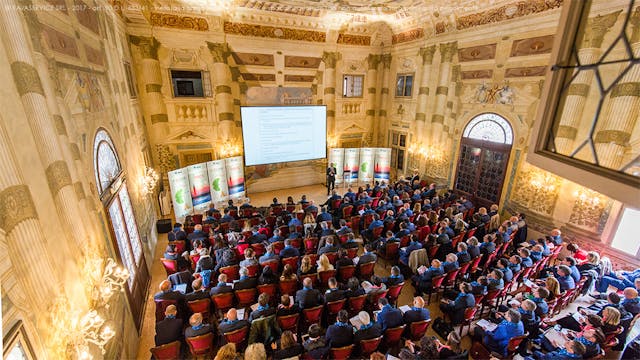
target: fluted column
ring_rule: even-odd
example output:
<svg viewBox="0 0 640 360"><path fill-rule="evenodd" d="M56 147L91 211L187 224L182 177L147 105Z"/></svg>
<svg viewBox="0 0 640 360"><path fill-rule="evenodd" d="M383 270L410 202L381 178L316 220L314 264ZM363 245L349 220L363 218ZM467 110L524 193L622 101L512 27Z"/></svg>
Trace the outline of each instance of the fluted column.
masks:
<svg viewBox="0 0 640 360"><path fill-rule="evenodd" d="M427 104L429 93L429 84L434 54L436 49L435 45L432 46L421 48L418 53L422 59L422 67L420 73L420 79L417 99L415 121L416 137L419 142L426 142L426 122Z"/></svg>
<svg viewBox="0 0 640 360"><path fill-rule="evenodd" d="M390 145L388 144L384 144L383 140L387 134L387 130L389 126L387 114L389 99L390 70L392 58L391 54L383 54L381 57L383 67L382 72L382 86L380 94L380 101L378 121L378 126L375 127L377 134L375 135L378 139L378 143L381 145Z"/></svg>
<svg viewBox="0 0 640 360"><path fill-rule="evenodd" d="M324 101L327 111L327 131L329 135L335 135L336 131L335 117L336 113L335 95L336 89L336 66L337 62L341 57L340 53L336 52L323 52L322 59L325 64L324 79Z"/></svg>
<svg viewBox="0 0 640 360"><path fill-rule="evenodd" d="M219 134L218 138L222 141L232 141L235 137L234 110L234 104L231 85L232 83L232 76L231 71L228 65L229 48L227 43L214 43L208 42L207 44L213 58L212 77L215 96L216 110L219 127Z"/></svg>
<svg viewBox="0 0 640 360"><path fill-rule="evenodd" d="M29 45L30 41L25 34L21 16L15 4L9 0L0 0L0 22L4 26L1 35L11 67L12 74L26 114L26 119L16 118L11 121L22 122L29 127L33 135L40 160L45 169L46 178L59 216L62 220L63 227L69 231L77 244L77 249L81 250L85 247L87 240L87 233L82 221L77 220L82 216L78 206L78 199L75 192L68 165L64 160L60 144L57 137L51 135L56 133L48 108L42 83L38 72L34 66L34 62Z"/></svg>
<svg viewBox="0 0 640 360"><path fill-rule="evenodd" d="M441 133L443 131L444 119L444 115L446 106L446 102L448 94L448 86L450 81L451 63L454 55L457 50L457 42L453 42L440 44L441 61L439 71L438 86L437 84L434 111L431 121L431 140L433 145L439 144Z"/></svg>
<svg viewBox="0 0 640 360"><path fill-rule="evenodd" d="M240 111L241 103L240 99L241 95L240 82L240 71L238 67L230 67L232 78L231 86L233 99L234 119L234 129L232 134L232 138L239 139L241 135L241 116Z"/></svg>
<svg viewBox="0 0 640 360"><path fill-rule="evenodd" d="M569 86L566 92L565 100L555 138L555 144L556 152L564 155L568 155L573 151L575 139L582 119L582 115L594 76L594 71L580 71ZM581 64L591 64L597 61L600 57L602 53L601 46L605 35L615 23L620 11L602 16L597 16L588 20L582 44L578 52L578 57Z"/></svg>
<svg viewBox="0 0 640 360"><path fill-rule="evenodd" d="M366 115L365 121L366 135L366 146L375 146L374 140L376 143L378 138L374 138L374 130L376 98L377 69L381 60L381 56L376 54L370 54L367 58L368 65L368 69L366 77L367 87L366 85L367 92Z"/></svg>
<svg viewBox="0 0 640 360"><path fill-rule="evenodd" d="M455 91L449 91L449 95L447 98L446 104L445 117L443 125L443 130L441 136L440 141L443 146L443 149L447 149L453 132L453 128L455 124L455 114L456 110L454 108L457 101L456 89L457 87L457 82L460 75L460 65L452 65L452 71L451 80L449 84L449 88Z"/></svg>

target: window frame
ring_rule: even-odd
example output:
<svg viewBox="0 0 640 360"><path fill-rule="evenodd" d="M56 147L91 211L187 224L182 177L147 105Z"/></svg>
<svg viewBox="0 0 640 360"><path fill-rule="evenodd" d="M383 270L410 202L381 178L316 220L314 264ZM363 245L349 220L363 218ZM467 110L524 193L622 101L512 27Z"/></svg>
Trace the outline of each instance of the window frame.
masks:
<svg viewBox="0 0 640 360"><path fill-rule="evenodd" d="M613 223L612 231L607 244L610 249L615 252L619 254L624 256L636 258L640 258L640 246L635 254L631 254L614 246L613 243L619 228L622 222L622 219L626 210L629 209L636 211L640 211L640 209L632 207L633 206L622 205L619 212L614 224Z"/></svg>
<svg viewBox="0 0 640 360"><path fill-rule="evenodd" d="M204 71L199 69L183 69L169 68L169 78L171 85L172 93L172 97L175 98L203 99L207 97L207 90L211 91L211 85L209 80L208 86L209 84L208 90L205 83L205 72L208 73L208 71ZM177 85L174 81L174 71L200 73L200 86L202 91L202 95L195 95L197 92L194 87L194 95L177 95ZM179 77L175 79L180 79Z"/></svg>
<svg viewBox="0 0 640 360"><path fill-rule="evenodd" d="M364 74L343 74L342 91L342 98L364 98ZM356 89L355 84L355 79L360 79L360 91L359 95L347 95L348 84L351 84L351 88L352 90ZM351 91L354 92L356 91Z"/></svg>
<svg viewBox="0 0 640 360"><path fill-rule="evenodd" d="M395 90L395 98L413 98L413 90L415 82L415 73L399 73L396 75ZM399 91L398 84L401 77L402 79L402 94L398 96L398 89ZM411 77L411 85L409 88L409 94L407 94L407 80L406 82L407 77Z"/></svg>

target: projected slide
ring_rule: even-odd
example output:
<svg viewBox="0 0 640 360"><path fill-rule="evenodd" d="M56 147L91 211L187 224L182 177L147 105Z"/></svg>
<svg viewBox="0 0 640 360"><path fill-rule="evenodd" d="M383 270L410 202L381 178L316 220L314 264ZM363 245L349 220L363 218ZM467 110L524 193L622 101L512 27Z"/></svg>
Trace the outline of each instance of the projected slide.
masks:
<svg viewBox="0 0 640 360"><path fill-rule="evenodd" d="M255 106L255 107L241 107L245 162L247 166L324 158L326 157L326 106Z"/></svg>

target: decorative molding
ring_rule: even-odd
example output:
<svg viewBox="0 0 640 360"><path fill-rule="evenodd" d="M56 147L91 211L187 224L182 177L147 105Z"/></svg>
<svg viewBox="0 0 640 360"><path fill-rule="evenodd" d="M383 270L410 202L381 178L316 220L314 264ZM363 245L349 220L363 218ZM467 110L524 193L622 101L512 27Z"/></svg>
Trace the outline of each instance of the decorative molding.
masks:
<svg viewBox="0 0 640 360"><path fill-rule="evenodd" d="M616 130L602 130L597 132L594 141L594 143L600 144L605 143L614 143L620 146L627 146L632 135L624 131Z"/></svg>
<svg viewBox="0 0 640 360"><path fill-rule="evenodd" d="M58 115L53 115L54 125L55 129L56 127L56 132L58 135L65 136L67 135L67 132L65 124L62 116Z"/></svg>
<svg viewBox="0 0 640 360"><path fill-rule="evenodd" d="M590 89L590 85L586 84L577 83L573 83L568 86L567 91L567 96L571 96L572 95L586 97L588 94Z"/></svg>
<svg viewBox="0 0 640 360"><path fill-rule="evenodd" d="M276 3L267 1L253 0L240 0L238 6L250 9L290 14L301 16L315 17L319 17L323 14L322 10L316 8L308 7L296 6L285 4Z"/></svg>
<svg viewBox="0 0 640 360"><path fill-rule="evenodd" d="M234 60L237 65L247 65L270 66L274 66L275 63L273 54L249 53L244 53L232 52L231 54Z"/></svg>
<svg viewBox="0 0 640 360"><path fill-rule="evenodd" d="M228 34L247 36L261 37L281 39L306 41L311 42L326 42L326 33L317 31L305 30L282 27L278 27L258 25L228 22L224 22L224 32Z"/></svg>
<svg viewBox="0 0 640 360"><path fill-rule="evenodd" d="M553 47L554 35L548 35L544 36L515 40L513 42L510 57L526 56L550 53Z"/></svg>
<svg viewBox="0 0 640 360"><path fill-rule="evenodd" d="M448 87L444 86L438 86L436 89L436 96L441 95L445 95L445 97L448 93Z"/></svg>
<svg viewBox="0 0 640 360"><path fill-rule="evenodd" d="M429 87L419 87L418 95L427 95L428 97L429 93Z"/></svg>
<svg viewBox="0 0 640 360"><path fill-rule="evenodd" d="M576 138L578 129L577 128L565 125L559 125L557 130L556 133L556 138L564 138L573 140Z"/></svg>
<svg viewBox="0 0 640 360"><path fill-rule="evenodd" d="M446 43L440 43L441 62L451 62L454 54L456 53L457 47L457 41L452 41L454 42Z"/></svg>
<svg viewBox="0 0 640 360"><path fill-rule="evenodd" d="M226 85L217 85L215 88L215 93L218 94L222 93L231 94L232 92L232 90L230 86ZM244 78L244 73L243 76ZM246 81L246 78L245 79Z"/></svg>
<svg viewBox="0 0 640 360"><path fill-rule="evenodd" d="M161 114L156 114L150 115L150 120L152 124L168 122L168 115L165 113L159 113Z"/></svg>
<svg viewBox="0 0 640 360"><path fill-rule="evenodd" d="M129 39L131 43L139 47L140 52L143 59L149 59L158 60L158 48L160 47L160 43L153 37L146 37L130 35Z"/></svg>
<svg viewBox="0 0 640 360"><path fill-rule="evenodd" d="M392 34L392 44L397 44L411 41L419 39L424 37L424 29L422 28L416 28L414 29L413 29L396 34Z"/></svg>
<svg viewBox="0 0 640 360"><path fill-rule="evenodd" d="M152 26L168 27L169 28L189 30L200 31L209 31L209 26L207 21L205 18L188 16L181 16L173 14L151 12L150 17L150 22Z"/></svg>
<svg viewBox="0 0 640 360"><path fill-rule="evenodd" d="M434 114L433 113L431 122L434 123L444 123L444 116L439 114Z"/></svg>
<svg viewBox="0 0 640 360"><path fill-rule="evenodd" d="M485 60L495 59L496 53L497 43L491 43L493 44L488 44L470 47L458 49L458 61L463 62Z"/></svg>
<svg viewBox="0 0 640 360"><path fill-rule="evenodd" d="M76 195L78 199L78 200L82 200L86 198L86 194L85 194L83 186L81 182L79 181L73 184Z"/></svg>
<svg viewBox="0 0 640 360"><path fill-rule="evenodd" d="M294 82L313 82L315 78L315 76L311 75L295 75L285 74L284 79L285 81Z"/></svg>
<svg viewBox="0 0 640 360"><path fill-rule="evenodd" d="M148 93L160 93L162 88L162 85L160 84L146 84L145 87L145 91Z"/></svg>
<svg viewBox="0 0 640 360"><path fill-rule="evenodd" d="M338 36L337 41L338 44L354 45L363 46L370 46L371 42L371 37L369 36L340 33Z"/></svg>
<svg viewBox="0 0 640 360"><path fill-rule="evenodd" d="M4 230L5 233L9 233L21 222L28 219L37 219L37 212L31 195L29 189L26 185L14 185L6 188L0 192L0 229Z"/></svg>
<svg viewBox="0 0 640 360"><path fill-rule="evenodd" d="M234 119L234 114L231 112L222 112L218 114L218 120L221 121L233 121Z"/></svg>
<svg viewBox="0 0 640 360"><path fill-rule="evenodd" d="M105 56L102 50L100 49L96 49L92 47L86 45L84 46L87 59L88 61L92 63L100 66L104 66L104 62Z"/></svg>
<svg viewBox="0 0 640 360"><path fill-rule="evenodd" d="M493 76L493 69L487 69L483 70L461 71L461 79L465 80L480 79L491 79Z"/></svg>
<svg viewBox="0 0 640 360"><path fill-rule="evenodd" d="M320 63L324 60L324 56L321 58L316 57L294 56L285 56L284 62L284 66L287 67L302 68L317 69L320 65ZM329 54L338 54L336 53L326 53ZM337 57L336 61L340 59ZM334 55L339 56L340 55Z"/></svg>
<svg viewBox="0 0 640 360"><path fill-rule="evenodd" d="M276 78L275 74L265 73L242 73L241 75L245 81L274 81L277 79ZM221 85L216 87L216 94L218 89L225 85ZM228 93L231 93L231 88L227 86L224 86L230 88L229 89Z"/></svg>
<svg viewBox="0 0 640 360"><path fill-rule="evenodd" d="M213 58L213 63L223 63L227 64L228 60L227 59L230 53L230 51L227 43L217 43L207 42L207 46Z"/></svg>
<svg viewBox="0 0 640 360"><path fill-rule="evenodd" d="M40 78L34 66L25 62L17 61L11 64L11 69L18 92L22 96L28 93L35 93L44 96L44 92Z"/></svg>
<svg viewBox="0 0 640 360"><path fill-rule="evenodd" d="M550 173L544 171L528 164L524 163L520 170L515 178L515 185L509 201L519 205L529 212L533 212L545 216L552 216L559 195L560 185L563 180Z"/></svg>
<svg viewBox="0 0 640 360"><path fill-rule="evenodd" d="M79 160L81 159L81 155L79 147L76 143L70 143L70 150L72 157L73 160Z"/></svg>
<svg viewBox="0 0 640 360"><path fill-rule="evenodd" d="M640 82L627 82L623 83L619 83L614 86L611 92L610 98L618 97L623 96L627 96L640 97Z"/></svg>
<svg viewBox="0 0 640 360"><path fill-rule="evenodd" d="M505 71L505 78L522 77L545 76L547 67L545 66L534 66L530 67L526 67L508 68Z"/></svg>
<svg viewBox="0 0 640 360"><path fill-rule="evenodd" d="M45 172L48 185L50 190L53 195L55 195L64 187L72 184L71 177L66 162L59 160L53 162L46 168Z"/></svg>
<svg viewBox="0 0 640 360"><path fill-rule="evenodd" d="M322 56L322 60L325 64L325 68L331 69L335 69L337 63L341 58L341 53L337 52L329 52L325 51Z"/></svg>
<svg viewBox="0 0 640 360"><path fill-rule="evenodd" d="M563 0L527 0L506 5L501 7L480 12L459 17L456 20L456 30L462 30L477 26L490 24L538 13L562 7Z"/></svg>
<svg viewBox="0 0 640 360"><path fill-rule="evenodd" d="M581 48L600 48L604 39L605 34L608 32L615 23L622 10L620 10L615 12L604 15L598 15L588 19L583 36L583 39Z"/></svg>
<svg viewBox="0 0 640 360"><path fill-rule="evenodd" d="M388 70L390 67L392 60L392 55L389 53L385 54L382 54L382 60L383 68Z"/></svg>
<svg viewBox="0 0 640 360"><path fill-rule="evenodd" d="M369 54L367 57L368 69L371 70L377 70L377 69L379 65L382 60L381 55L375 54Z"/></svg>

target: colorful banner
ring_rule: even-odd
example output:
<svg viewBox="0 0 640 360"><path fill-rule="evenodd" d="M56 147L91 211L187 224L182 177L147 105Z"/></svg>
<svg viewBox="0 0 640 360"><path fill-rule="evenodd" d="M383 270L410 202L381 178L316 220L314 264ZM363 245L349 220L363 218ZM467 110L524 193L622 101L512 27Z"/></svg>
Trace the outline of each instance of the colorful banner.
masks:
<svg viewBox="0 0 640 360"><path fill-rule="evenodd" d="M210 186L207 171L206 163L201 163L199 164L191 165L187 167L188 174L193 207L196 212L201 211L205 211L208 207L211 201Z"/></svg>
<svg viewBox="0 0 640 360"><path fill-rule="evenodd" d="M240 198L245 196L245 186L244 171L243 160L242 156L233 157L225 159L226 165L226 175L230 198Z"/></svg>
<svg viewBox="0 0 640 360"><path fill-rule="evenodd" d="M384 181L388 184L390 177L390 171L391 149L389 148L375 148L374 167L374 180L379 181Z"/></svg>
<svg viewBox="0 0 640 360"><path fill-rule="evenodd" d="M373 181L374 168L374 162L375 148L360 148L360 161L359 172L358 177L360 182L368 183Z"/></svg>
<svg viewBox="0 0 640 360"><path fill-rule="evenodd" d="M228 199L229 192L228 189L226 173L226 166L224 160L218 160L214 161L206 162L207 168L211 194L211 198L214 203L224 201Z"/></svg>
<svg viewBox="0 0 640 360"><path fill-rule="evenodd" d="M339 184L343 183L343 177L344 171L343 167L344 163L344 150L346 149L340 148L331 148L329 154L328 167L332 165L336 168L335 184Z"/></svg>
<svg viewBox="0 0 640 360"><path fill-rule="evenodd" d="M358 181L359 159L360 148L345 148L343 171L349 176L344 176L347 183L352 183Z"/></svg>
<svg viewBox="0 0 640 360"><path fill-rule="evenodd" d="M187 169L184 168L168 172L168 177L172 198L175 216L178 221L182 222L186 216L193 212L192 200L190 192L189 179Z"/></svg>

